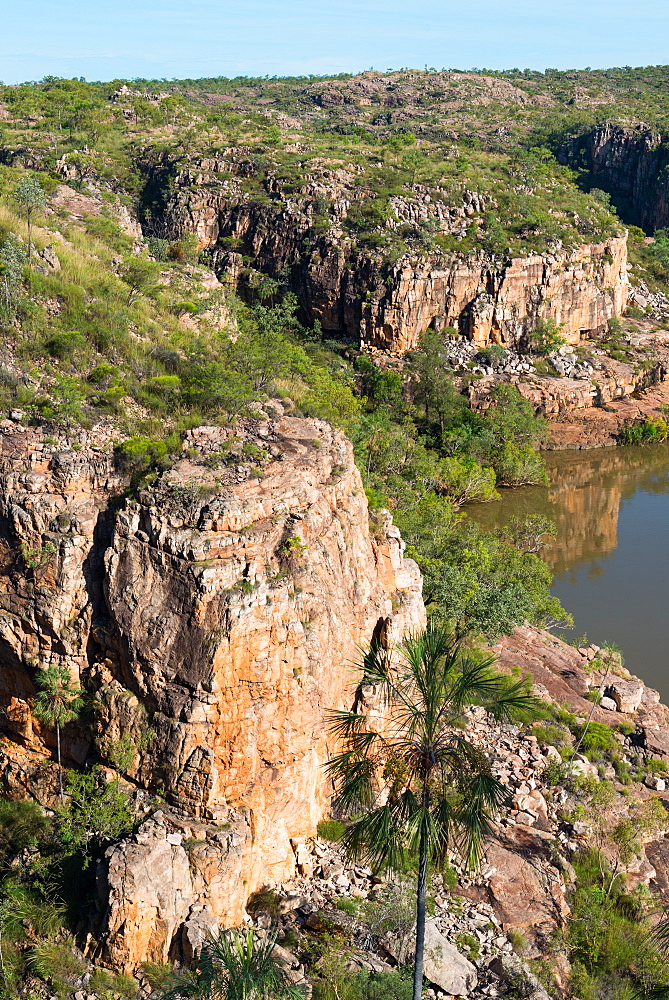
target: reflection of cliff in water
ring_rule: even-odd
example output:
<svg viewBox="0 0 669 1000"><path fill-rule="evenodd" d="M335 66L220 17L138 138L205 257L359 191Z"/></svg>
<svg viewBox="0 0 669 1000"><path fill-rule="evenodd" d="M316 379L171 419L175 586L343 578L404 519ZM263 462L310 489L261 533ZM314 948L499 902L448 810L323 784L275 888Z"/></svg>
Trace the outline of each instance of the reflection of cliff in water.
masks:
<svg viewBox="0 0 669 1000"><path fill-rule="evenodd" d="M547 469L551 484L547 496L557 528L557 536L544 555L556 574L614 553L618 543L618 520L622 502L639 490L649 493L665 493L669 487L669 450L665 445L656 447L603 449L595 452L551 454L547 459Z"/></svg>
<svg viewBox="0 0 669 1000"><path fill-rule="evenodd" d="M542 554L556 575L612 554L618 545L618 521L621 504L639 490L651 493L669 492L669 445L632 448L610 448L593 451L546 452L547 469L551 485L548 489L537 487L504 490L501 503L471 506L466 510L488 530L505 525L514 517L543 513L557 523L557 536Z"/></svg>

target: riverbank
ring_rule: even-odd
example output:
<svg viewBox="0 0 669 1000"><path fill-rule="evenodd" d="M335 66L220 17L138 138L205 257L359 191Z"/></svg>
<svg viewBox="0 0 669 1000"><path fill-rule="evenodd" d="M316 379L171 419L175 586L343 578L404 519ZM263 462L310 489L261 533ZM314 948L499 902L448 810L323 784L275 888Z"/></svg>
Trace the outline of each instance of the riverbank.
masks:
<svg viewBox="0 0 669 1000"><path fill-rule="evenodd" d="M555 533L539 553L554 575L552 592L575 618L574 635L585 633L597 643L614 642L624 651L628 667L661 692L669 702L669 629L665 611L669 558L669 532L666 527L669 510L669 444L657 445L549 452L545 455L550 486L529 486L501 491L500 502L466 506L466 513L488 531L502 530L513 518L543 518L555 523Z"/></svg>
<svg viewBox="0 0 669 1000"><path fill-rule="evenodd" d="M664 408L669 406L669 382L664 382L638 393L609 401L605 405L573 410L567 419L549 421L549 438L543 446L544 450L588 450L616 446L623 427L655 418L664 414Z"/></svg>

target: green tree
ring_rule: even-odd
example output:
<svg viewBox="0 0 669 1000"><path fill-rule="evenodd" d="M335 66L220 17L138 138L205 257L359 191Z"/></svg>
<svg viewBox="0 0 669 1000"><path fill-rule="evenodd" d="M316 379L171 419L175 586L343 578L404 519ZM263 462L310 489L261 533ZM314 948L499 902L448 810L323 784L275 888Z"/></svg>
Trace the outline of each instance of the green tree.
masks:
<svg viewBox="0 0 669 1000"><path fill-rule="evenodd" d="M134 256L126 259L121 273L121 277L129 287L127 302L129 306L142 294L147 295L156 289L159 283L159 265L143 256Z"/></svg>
<svg viewBox="0 0 669 1000"><path fill-rule="evenodd" d="M421 558L419 562L424 571L426 600L436 618L449 626L460 636L471 634L493 639L509 632L526 621L543 627L572 624L573 620L551 593L552 575L548 566L532 552L521 551L497 535L486 533L472 521L462 521L449 532L442 534L440 548L424 567Z"/></svg>
<svg viewBox="0 0 669 1000"><path fill-rule="evenodd" d="M403 870L411 857L417 858L416 911L416 935L413 987L413 1000L420 1000L422 988L428 862L443 863L447 848L457 847L471 868L480 863L483 838L490 829L492 818L509 792L493 775L487 757L462 734L463 710L473 702L482 704L500 720L520 711L531 710L536 702L527 694L522 681L511 683L491 670L493 658L476 659L466 654L445 628L433 625L401 642L392 656L378 643L371 648L362 665L362 683L378 685L387 708L386 735L368 728L366 715L358 712L332 712L330 729L341 748L326 766L336 785L334 808L344 815L359 817L351 822L343 841L352 857L364 857L376 869Z"/></svg>
<svg viewBox="0 0 669 1000"><path fill-rule="evenodd" d="M15 314L19 292L27 258L27 254L24 245L15 234L9 233L0 248L0 278L2 285L3 312L9 321Z"/></svg>
<svg viewBox="0 0 669 1000"><path fill-rule="evenodd" d="M546 320L540 319L538 322L535 330L530 337L530 346L532 353L540 356L544 356L550 353L566 343L565 339L560 333L560 327L551 319Z"/></svg>
<svg viewBox="0 0 669 1000"><path fill-rule="evenodd" d="M284 967L272 952L276 943L276 933L260 938L252 928L246 929L221 930L204 944L195 970L182 970L171 975L160 991L163 1000L304 1000L304 993L290 981Z"/></svg>
<svg viewBox="0 0 669 1000"><path fill-rule="evenodd" d="M204 354L197 354L187 359L181 371L181 378L183 395L186 402L201 409L206 412L220 409L232 414L243 413L254 398L253 386L251 380L240 372L236 372Z"/></svg>
<svg viewBox="0 0 669 1000"><path fill-rule="evenodd" d="M60 837L65 846L88 854L93 846L102 846L105 842L120 838L132 829L133 817L128 796L123 790L119 779L107 780L102 767L94 767L89 773L70 772L67 777L68 802L60 808Z"/></svg>
<svg viewBox="0 0 669 1000"><path fill-rule="evenodd" d="M530 401L524 398L518 389L513 385L497 384L490 393L490 405L485 413L485 420L499 447L509 442L519 447L534 446L546 438L549 423L545 418L536 416Z"/></svg>
<svg viewBox="0 0 669 1000"><path fill-rule="evenodd" d="M28 265L30 268L31 254L31 230L33 214L43 208L46 202L44 191L38 181L32 175L24 175L13 190L13 197L19 208L26 217L28 229Z"/></svg>
<svg viewBox="0 0 669 1000"><path fill-rule="evenodd" d="M447 346L443 336L433 331L427 331L421 339L420 346L413 356L411 366L414 377L412 393L415 402L424 409L427 425L434 423L438 424L440 440L444 438L447 428L462 421L467 405L465 398L458 392L454 384L452 370L448 359Z"/></svg>
<svg viewBox="0 0 669 1000"><path fill-rule="evenodd" d="M77 719L84 704L83 690L73 684L68 670L63 666L51 663L47 668L39 668L36 679L38 690L33 703L33 711L39 722L56 729L57 741L57 754L60 798L62 803L64 797L62 773L61 744L61 728Z"/></svg>

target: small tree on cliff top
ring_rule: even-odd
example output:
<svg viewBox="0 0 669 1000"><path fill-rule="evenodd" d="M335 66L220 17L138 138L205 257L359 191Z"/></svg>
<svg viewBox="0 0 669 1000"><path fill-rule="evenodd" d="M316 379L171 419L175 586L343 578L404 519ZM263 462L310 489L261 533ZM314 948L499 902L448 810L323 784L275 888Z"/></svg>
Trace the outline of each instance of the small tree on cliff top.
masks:
<svg viewBox="0 0 669 1000"><path fill-rule="evenodd" d="M32 175L26 175L20 179L13 192L13 197L17 205L26 217L28 229L28 264L30 267L31 251L31 231L33 214L44 208L46 201L45 194L39 182Z"/></svg>
<svg viewBox="0 0 669 1000"><path fill-rule="evenodd" d="M62 803L64 795L63 789L60 729L77 718L83 706L83 690L73 685L68 669L63 666L53 664L39 670L36 679L36 684L39 690L34 699L33 710L35 716L42 723L56 729L57 741L57 753L60 797Z"/></svg>
<svg viewBox="0 0 669 1000"><path fill-rule="evenodd" d="M408 855L417 858L416 931L413 1000L420 1000L422 988L428 862L443 862L447 849L456 847L471 867L479 866L483 839L490 828L493 816L509 792L492 774L487 757L463 735L461 726L466 705L481 703L498 719L508 718L515 712L532 710L536 701L527 695L522 681L511 683L491 671L492 658L476 659L466 654L446 629L432 625L398 645L399 664L379 645L371 648L363 663L363 683L377 685L385 703L387 712L386 735L368 728L366 715L356 712L332 712L331 731L340 744L340 752L326 765L336 784L335 809L357 817L349 826L343 841L352 857L365 857L374 868L404 869Z"/></svg>

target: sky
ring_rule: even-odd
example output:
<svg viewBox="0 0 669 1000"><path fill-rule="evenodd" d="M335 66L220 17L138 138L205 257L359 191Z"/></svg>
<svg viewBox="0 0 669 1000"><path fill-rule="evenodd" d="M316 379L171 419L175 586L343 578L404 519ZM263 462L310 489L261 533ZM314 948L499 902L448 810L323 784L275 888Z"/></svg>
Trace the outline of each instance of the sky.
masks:
<svg viewBox="0 0 669 1000"><path fill-rule="evenodd" d="M299 75L409 68L576 68L669 63L669 3L665 0L473 0L105 0L0 0L0 80L6 84L39 79L47 75L103 80L118 78L170 78L249 75Z"/></svg>

